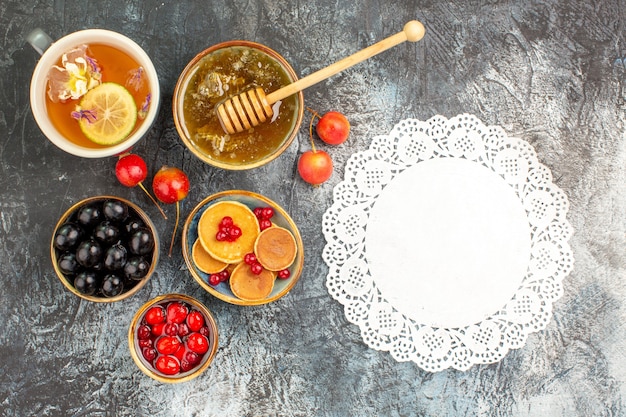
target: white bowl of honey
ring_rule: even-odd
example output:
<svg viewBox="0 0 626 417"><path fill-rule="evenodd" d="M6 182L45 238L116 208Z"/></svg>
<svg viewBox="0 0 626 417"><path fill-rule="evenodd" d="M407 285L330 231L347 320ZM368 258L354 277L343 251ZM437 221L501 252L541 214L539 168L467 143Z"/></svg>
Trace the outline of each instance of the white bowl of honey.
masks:
<svg viewBox="0 0 626 417"><path fill-rule="evenodd" d="M303 93L299 92L276 103L272 119L239 133L227 134L220 123L215 108L225 100L251 88L260 88L269 93L297 80L297 74L282 56L266 46L248 41L227 41L213 46L197 54L182 71L175 88L173 98L173 110L174 120L179 136L190 151L205 163L228 170L244 170L262 166L273 160L285 151L293 141L302 122L304 107Z"/></svg>
<svg viewBox="0 0 626 417"><path fill-rule="evenodd" d="M36 122L46 137L59 148L71 154L82 157L95 158L117 155L129 149L148 132L156 118L160 102L160 89L157 73L148 55L137 43L123 35L112 31L100 29L88 29L75 32L49 44L35 41L28 40L42 55L33 72L30 88L30 104ZM126 117L123 129L112 133L110 129L107 109L84 108L86 97L97 89L101 92L113 85L115 94L122 90L128 107L122 111L133 110ZM103 125L100 136L92 136L85 131Z"/></svg>

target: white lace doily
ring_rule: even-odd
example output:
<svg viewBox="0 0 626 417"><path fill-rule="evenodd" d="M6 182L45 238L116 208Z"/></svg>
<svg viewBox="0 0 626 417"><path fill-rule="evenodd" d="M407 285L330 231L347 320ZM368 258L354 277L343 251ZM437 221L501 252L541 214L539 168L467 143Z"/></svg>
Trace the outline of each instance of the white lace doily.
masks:
<svg viewBox="0 0 626 417"><path fill-rule="evenodd" d="M330 294L343 305L347 319L359 326L365 343L372 348L390 352L397 361L413 361L426 371L438 371L451 367L465 371L474 364L497 362L510 350L524 346L528 334L543 329L551 318L552 305L562 294L562 280L572 270L573 258L568 242L573 230L566 219L568 201L564 193L553 184L550 171L538 162L534 149L524 140L508 137L501 127L486 126L474 116L465 114L449 119L437 115L427 121L408 119L397 124L388 135L373 138L370 149L352 155L347 164L344 180L335 187L332 205L323 216L323 233L327 241L322 256L329 268L326 284Z"/></svg>

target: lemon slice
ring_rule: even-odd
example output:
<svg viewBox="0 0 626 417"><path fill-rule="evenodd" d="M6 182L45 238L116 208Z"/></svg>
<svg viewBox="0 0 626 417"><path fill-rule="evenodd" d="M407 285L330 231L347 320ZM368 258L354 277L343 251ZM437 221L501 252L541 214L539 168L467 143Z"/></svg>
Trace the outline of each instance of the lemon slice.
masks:
<svg viewBox="0 0 626 417"><path fill-rule="evenodd" d="M90 112L90 117L80 117L79 122L80 128L87 138L93 142L102 145L114 145L126 139L135 126L137 118L137 108L133 97L126 88L116 83L108 82L100 85L88 91L83 97L80 103L81 112Z"/></svg>

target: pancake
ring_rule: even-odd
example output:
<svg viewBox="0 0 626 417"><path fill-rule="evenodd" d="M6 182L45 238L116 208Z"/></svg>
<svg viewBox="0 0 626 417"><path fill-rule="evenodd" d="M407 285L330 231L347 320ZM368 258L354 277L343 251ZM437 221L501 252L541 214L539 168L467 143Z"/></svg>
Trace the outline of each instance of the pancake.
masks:
<svg viewBox="0 0 626 417"><path fill-rule="evenodd" d="M261 273L257 275L252 272L250 266L242 262L233 270L229 280L231 290L236 297L246 301L258 301L263 300L271 294L275 280L275 276L274 272L264 269Z"/></svg>
<svg viewBox="0 0 626 417"><path fill-rule="evenodd" d="M254 252L259 263L266 269L273 271L279 271L288 268L294 261L296 256L297 248L295 239L293 235L289 230L276 226L272 226L262 231L257 238L254 247Z"/></svg>
<svg viewBox="0 0 626 417"><path fill-rule="evenodd" d="M197 238L192 247L192 258L193 262L197 268L203 272L208 274L212 274L220 272L227 268L229 264L218 260L212 257L204 248L201 243Z"/></svg>
<svg viewBox="0 0 626 417"><path fill-rule="evenodd" d="M254 244L260 231L258 221L253 212L245 205L241 203L233 201L220 201L207 208L202 215L198 223L198 236L204 249L216 260L229 264L241 262L246 254L254 251ZM219 224L226 215L233 219L233 223L240 228L242 232L241 236L234 241L218 241L215 236L219 230Z"/></svg>

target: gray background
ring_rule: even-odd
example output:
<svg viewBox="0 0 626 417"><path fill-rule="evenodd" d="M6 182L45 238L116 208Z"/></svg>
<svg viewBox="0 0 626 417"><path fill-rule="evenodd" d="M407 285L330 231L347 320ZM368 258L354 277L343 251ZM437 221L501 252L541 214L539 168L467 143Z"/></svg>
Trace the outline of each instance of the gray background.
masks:
<svg viewBox="0 0 626 417"><path fill-rule="evenodd" d="M626 142L624 135L626 60L625 1L401 0L338 2L326 0L294 1L141 1L137 0L65 1L1 0L0 5L0 411L3 416L495 416L625 416L626 372L626 243ZM554 315L546 329L529 337L526 345L495 364L476 366L465 372L449 370L434 374L424 372L413 363L398 363L387 353L369 349L325 288L326 267L320 256L325 243L321 230L322 213L332 202L332 187L341 181L346 160L354 152L368 148L372 136L388 132L399 120L412 116L424 120L438 113L448 117L467 112L528 141L569 198L575 268L564 283L565 294L554 306ZM24 39L34 27L41 27L56 38L78 29L98 27L119 31L137 41L151 56L159 74L164 98L157 123L135 150L148 161L151 177L162 164L177 166L187 171L193 188L181 207L186 214L204 197L225 189L247 189L264 194L285 207L299 226L306 246L306 268L300 281L289 295L271 305L244 308L223 303L203 291L188 274L179 249L171 259L164 255L151 282L131 299L108 306L82 301L65 290L52 271L48 251L53 225L71 204L90 195L115 194L137 202L155 219L166 252L172 223L164 221L140 190L121 187L114 176L115 159L85 160L65 154L46 140L34 122L28 102L29 79L38 57ZM308 114L295 142L278 160L251 172L226 172L204 165L185 149L178 137L171 117L171 95L179 73L197 52L222 40L243 39L264 43L283 54L301 77L396 32L410 19L421 19L428 31L420 44L404 44L306 91L304 103L320 112L339 109L353 124L350 140L337 148L327 148L337 165L331 180L316 189L302 182L295 173L298 154L308 149ZM162 385L141 374L128 353L126 333L133 312L149 299L168 292L181 292L199 298L215 313L221 332L221 345L212 367L199 378L184 384ZM172 219L175 207L166 207Z"/></svg>

